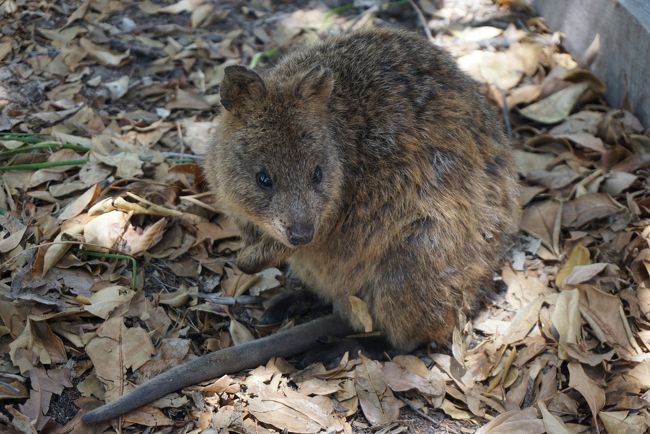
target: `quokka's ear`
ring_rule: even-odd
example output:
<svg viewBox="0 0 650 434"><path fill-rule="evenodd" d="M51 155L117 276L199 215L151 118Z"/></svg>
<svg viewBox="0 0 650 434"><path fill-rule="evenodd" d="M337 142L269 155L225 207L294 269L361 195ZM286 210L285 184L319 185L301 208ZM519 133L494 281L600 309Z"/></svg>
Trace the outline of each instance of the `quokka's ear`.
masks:
<svg viewBox="0 0 650 434"><path fill-rule="evenodd" d="M232 65L225 68L224 73L224 77L220 86L220 95L221 103L225 109L236 114L240 114L248 107L263 98L266 94L266 87L260 76L255 72L241 65Z"/></svg>
<svg viewBox="0 0 650 434"><path fill-rule="evenodd" d="M320 65L317 65L304 75L297 83L295 89L295 94L298 98L309 101L325 103L331 95L334 83L334 79L332 71L329 69Z"/></svg>

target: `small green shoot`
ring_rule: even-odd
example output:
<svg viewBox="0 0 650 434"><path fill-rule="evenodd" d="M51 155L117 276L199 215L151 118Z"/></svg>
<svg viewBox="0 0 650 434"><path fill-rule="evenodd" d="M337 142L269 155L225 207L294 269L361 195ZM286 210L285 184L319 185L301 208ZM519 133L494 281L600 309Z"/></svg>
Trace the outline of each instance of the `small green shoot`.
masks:
<svg viewBox="0 0 650 434"><path fill-rule="evenodd" d="M250 69L254 69L262 58L265 57L267 58L272 57L278 54L279 50L277 47L275 47L268 50L261 52L257 52L253 57L250 62L249 67Z"/></svg>
<svg viewBox="0 0 650 434"><path fill-rule="evenodd" d="M137 274L137 262L135 258L131 256L127 255L111 253L97 252L77 249L76 254L83 256L106 259L129 260L131 263L132 268L131 273L131 288L134 289L136 288Z"/></svg>
<svg viewBox="0 0 650 434"><path fill-rule="evenodd" d="M34 170L50 168L56 167L71 166L83 165L89 161L89 159L76 159L74 160L69 160L49 162L16 164L5 166L0 166L0 171L25 170Z"/></svg>

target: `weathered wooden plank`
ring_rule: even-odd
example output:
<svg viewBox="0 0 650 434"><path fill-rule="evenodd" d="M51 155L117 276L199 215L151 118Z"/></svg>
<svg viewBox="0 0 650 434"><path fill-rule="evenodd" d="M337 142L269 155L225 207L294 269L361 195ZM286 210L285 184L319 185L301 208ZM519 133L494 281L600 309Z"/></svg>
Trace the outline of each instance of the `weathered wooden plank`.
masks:
<svg viewBox="0 0 650 434"><path fill-rule="evenodd" d="M617 108L622 105L627 94L632 111L638 116L646 127L650 127L650 0L534 0L533 4L552 29L561 31L567 36L563 44L576 57L581 57L598 35L600 48L592 66L592 71L606 82L608 89L606 95L608 102Z"/></svg>

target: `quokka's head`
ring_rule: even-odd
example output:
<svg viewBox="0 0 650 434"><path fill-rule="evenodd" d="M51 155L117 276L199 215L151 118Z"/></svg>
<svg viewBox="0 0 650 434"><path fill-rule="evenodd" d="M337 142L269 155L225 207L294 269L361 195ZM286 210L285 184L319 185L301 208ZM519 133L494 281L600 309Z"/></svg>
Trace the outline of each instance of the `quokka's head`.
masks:
<svg viewBox="0 0 650 434"><path fill-rule="evenodd" d="M305 245L321 238L326 230L326 223L338 205L342 183L342 165L338 154L329 108L334 82L332 71L317 65L306 72L284 77L268 76L264 78L244 66L230 66L225 69L225 75L220 88L220 96L223 107L216 142L208 157L206 175L225 206L233 213L257 225L261 230L289 247Z"/></svg>

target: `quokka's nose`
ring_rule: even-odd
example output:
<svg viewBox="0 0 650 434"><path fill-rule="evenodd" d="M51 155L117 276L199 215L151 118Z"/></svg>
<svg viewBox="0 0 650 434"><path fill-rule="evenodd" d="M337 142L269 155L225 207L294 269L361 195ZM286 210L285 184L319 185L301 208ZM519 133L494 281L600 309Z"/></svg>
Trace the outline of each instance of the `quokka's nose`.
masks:
<svg viewBox="0 0 650 434"><path fill-rule="evenodd" d="M287 228L287 237L290 243L295 246L302 245L309 243L312 239L314 234L314 228L313 224L309 223L297 223Z"/></svg>

